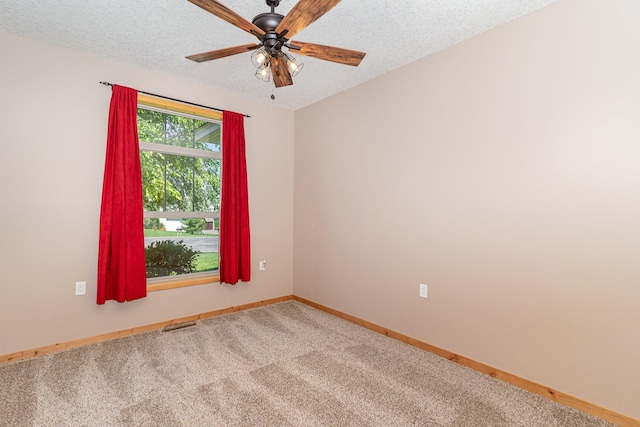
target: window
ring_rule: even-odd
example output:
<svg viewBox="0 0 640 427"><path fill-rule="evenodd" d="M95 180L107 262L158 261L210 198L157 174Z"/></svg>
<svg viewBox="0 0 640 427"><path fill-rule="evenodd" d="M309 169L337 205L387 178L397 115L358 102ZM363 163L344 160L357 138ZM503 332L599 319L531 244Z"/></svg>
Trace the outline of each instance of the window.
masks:
<svg viewBox="0 0 640 427"><path fill-rule="evenodd" d="M138 124L143 193L145 248L148 290L153 290L212 282L218 271L218 241L221 175L221 121L218 113L188 111L180 104L161 102L142 102L139 97Z"/></svg>

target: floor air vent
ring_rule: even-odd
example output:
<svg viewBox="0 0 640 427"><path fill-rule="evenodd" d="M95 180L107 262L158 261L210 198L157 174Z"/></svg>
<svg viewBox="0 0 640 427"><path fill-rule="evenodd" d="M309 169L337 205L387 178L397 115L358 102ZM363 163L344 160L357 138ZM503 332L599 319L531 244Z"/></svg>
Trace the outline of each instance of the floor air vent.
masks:
<svg viewBox="0 0 640 427"><path fill-rule="evenodd" d="M168 325L163 328L163 332L166 332L178 330L194 326L196 325L196 321L188 321L186 322L177 323L169 325Z"/></svg>

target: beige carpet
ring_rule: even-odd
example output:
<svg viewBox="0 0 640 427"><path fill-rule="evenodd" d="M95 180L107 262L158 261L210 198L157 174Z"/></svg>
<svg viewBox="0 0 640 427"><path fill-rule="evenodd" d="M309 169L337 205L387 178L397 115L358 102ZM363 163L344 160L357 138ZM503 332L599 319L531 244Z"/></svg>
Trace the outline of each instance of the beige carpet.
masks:
<svg viewBox="0 0 640 427"><path fill-rule="evenodd" d="M482 374L293 301L290 301L205 320L190 328L168 332L156 331L0 366L0 426L475 426L612 426L606 422L545 399Z"/></svg>

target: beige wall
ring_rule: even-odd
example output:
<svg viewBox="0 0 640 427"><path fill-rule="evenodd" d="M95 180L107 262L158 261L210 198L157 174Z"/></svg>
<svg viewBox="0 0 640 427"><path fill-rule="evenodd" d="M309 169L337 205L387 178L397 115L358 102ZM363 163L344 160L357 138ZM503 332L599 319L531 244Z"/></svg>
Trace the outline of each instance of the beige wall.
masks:
<svg viewBox="0 0 640 427"><path fill-rule="evenodd" d="M292 294L293 196L293 112L258 103L196 84L122 64L29 41L0 32L1 67L0 82L0 268L0 355L266 299ZM250 283L233 286L215 284L151 293L146 299L123 304L111 302L101 307L95 304L98 227L110 89L99 84L102 79L139 89L249 114L253 117L245 120L251 216L253 279ZM87 280L87 296L74 296L74 282ZM268 271L259 272L257 266L260 258L268 259Z"/></svg>
<svg viewBox="0 0 640 427"><path fill-rule="evenodd" d="M565 0L295 113L294 294L640 419L640 93L640 2L633 0ZM429 284L429 298L418 297L418 283Z"/></svg>

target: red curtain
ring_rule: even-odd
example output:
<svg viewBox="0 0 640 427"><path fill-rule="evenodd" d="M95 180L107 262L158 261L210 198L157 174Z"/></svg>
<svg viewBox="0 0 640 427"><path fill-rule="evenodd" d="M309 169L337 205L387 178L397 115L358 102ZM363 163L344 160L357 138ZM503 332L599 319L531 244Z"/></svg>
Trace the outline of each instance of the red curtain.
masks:
<svg viewBox="0 0 640 427"><path fill-rule="evenodd" d="M137 125L137 91L129 88L113 85L110 106L100 222L97 292L97 304L104 304L107 299L123 302L146 297L146 275L143 224L142 184Z"/></svg>
<svg viewBox="0 0 640 427"><path fill-rule="evenodd" d="M244 118L242 114L224 111L223 120L222 151L223 155L222 166L222 197L221 195L219 266L220 281L229 284L235 284L240 280L246 282L250 280L251 271L250 262L250 236L247 179L245 151Z"/></svg>

